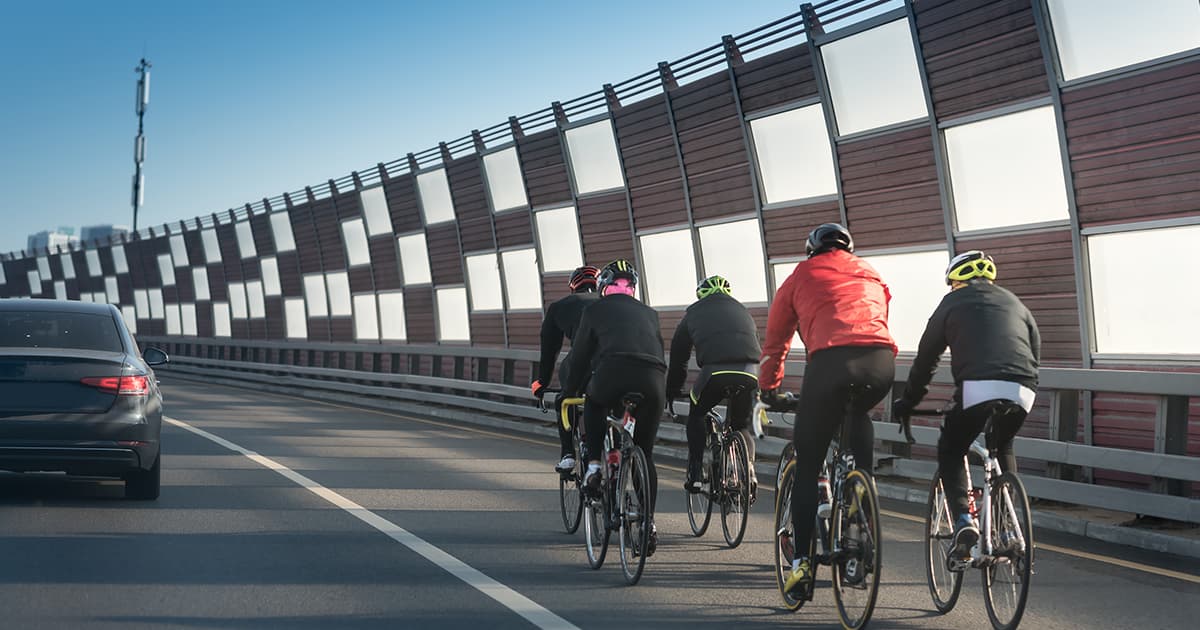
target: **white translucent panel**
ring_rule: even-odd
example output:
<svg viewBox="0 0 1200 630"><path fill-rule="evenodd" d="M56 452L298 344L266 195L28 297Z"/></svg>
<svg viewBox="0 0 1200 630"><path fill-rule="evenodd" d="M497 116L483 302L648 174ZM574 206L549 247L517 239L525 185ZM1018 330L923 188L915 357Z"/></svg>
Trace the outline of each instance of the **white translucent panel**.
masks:
<svg viewBox="0 0 1200 630"><path fill-rule="evenodd" d="M218 240L215 231L211 229L202 230L201 235L205 253L205 262L208 264L220 263L222 258Z"/></svg>
<svg viewBox="0 0 1200 630"><path fill-rule="evenodd" d="M464 287L436 289L437 333L439 341L470 341L470 328L468 312L467 292Z"/></svg>
<svg viewBox="0 0 1200 630"><path fill-rule="evenodd" d="M192 269L193 280L195 291L195 299L198 301L206 301L211 300L209 282L207 272L207 267L201 266Z"/></svg>
<svg viewBox="0 0 1200 630"><path fill-rule="evenodd" d="M117 279L113 276L105 277L105 292L108 303L113 304L120 304L120 298Z"/></svg>
<svg viewBox="0 0 1200 630"><path fill-rule="evenodd" d="M184 236L180 234L170 235L170 249L175 267L185 267L189 265L189 261Z"/></svg>
<svg viewBox="0 0 1200 630"><path fill-rule="evenodd" d="M433 171L422 173L417 176L417 181L422 210L426 225L430 225L455 220L455 214L447 177L444 169L440 168Z"/></svg>
<svg viewBox="0 0 1200 630"><path fill-rule="evenodd" d="M528 205L523 176L515 146L510 148L483 156L484 170L493 208L496 212L508 209L522 207Z"/></svg>
<svg viewBox="0 0 1200 630"><path fill-rule="evenodd" d="M743 303L767 302L766 268L758 219L751 219L737 222L701 227L699 233L704 269L703 276L719 275L725 277L731 284L733 296Z"/></svg>
<svg viewBox="0 0 1200 630"><path fill-rule="evenodd" d="M837 188L832 149L822 108L817 104L749 121L766 204L836 194Z"/></svg>
<svg viewBox="0 0 1200 630"><path fill-rule="evenodd" d="M649 304L656 307L661 306L687 305L695 301L695 287L698 281L690 228L639 237L642 253L642 279Z"/></svg>
<svg viewBox="0 0 1200 630"><path fill-rule="evenodd" d="M168 335L182 335L182 322L180 310L178 304L171 304L166 306L166 329Z"/></svg>
<svg viewBox="0 0 1200 630"><path fill-rule="evenodd" d="M330 308L330 315L335 316L352 316L351 296L347 272L326 273L326 279Z"/></svg>
<svg viewBox="0 0 1200 630"><path fill-rule="evenodd" d="M134 299L137 316L142 319L151 319L151 314L149 304L149 295L148 290L140 289L134 291Z"/></svg>
<svg viewBox="0 0 1200 630"><path fill-rule="evenodd" d="M1192 258L1200 241L1200 225L1099 235L1086 237L1096 352L1107 354L1200 355L1200 333L1196 323L1200 321L1200 293L1191 288L1183 290L1179 275L1170 270L1192 269Z"/></svg>
<svg viewBox="0 0 1200 630"><path fill-rule="evenodd" d="M1068 219L1068 206L1054 112L1048 106L945 129L945 142L958 231L965 231Z"/></svg>
<svg viewBox="0 0 1200 630"><path fill-rule="evenodd" d="M27 273L27 277L30 288L31 295L40 295L42 292L42 288L41 277L37 270L29 270Z"/></svg>
<svg viewBox="0 0 1200 630"><path fill-rule="evenodd" d="M245 286L242 282L232 282L228 284L228 294L231 311L233 319L245 319L248 315Z"/></svg>
<svg viewBox="0 0 1200 630"><path fill-rule="evenodd" d="M845 135L928 116L909 24L904 18L821 46L838 132Z"/></svg>
<svg viewBox="0 0 1200 630"><path fill-rule="evenodd" d="M263 289L266 296L277 296L281 295L281 287L278 269L277 260L274 256L261 259L261 273L263 281Z"/></svg>
<svg viewBox="0 0 1200 630"><path fill-rule="evenodd" d="M94 303L98 303L102 304L107 303L107 298L105 292L92 292L92 300Z"/></svg>
<svg viewBox="0 0 1200 630"><path fill-rule="evenodd" d="M375 295L371 294L353 295L353 312L355 335L357 341L375 341L379 339L379 323Z"/></svg>
<svg viewBox="0 0 1200 630"><path fill-rule="evenodd" d="M197 321L197 312L195 304L189 303L180 306L182 323L182 334L188 336L195 336L198 334Z"/></svg>
<svg viewBox="0 0 1200 630"><path fill-rule="evenodd" d="M64 281L59 280L54 282L55 299L60 300L68 300L67 295L66 286Z"/></svg>
<svg viewBox="0 0 1200 630"><path fill-rule="evenodd" d="M777 290L793 271L797 263L792 262L786 263L778 263L772 265L772 271L774 278L775 289ZM792 337L791 350L793 352L804 348L804 344L797 331L793 333Z"/></svg>
<svg viewBox="0 0 1200 630"><path fill-rule="evenodd" d="M1064 80L1070 80L1147 61L1200 47L1200 3L1195 0L1150 0L1132 5L1126 0L1047 0Z"/></svg>
<svg viewBox="0 0 1200 630"><path fill-rule="evenodd" d="M249 221L246 220L236 223L235 227L236 237L241 258L251 258L257 256L256 247L254 242L252 230Z"/></svg>
<svg viewBox="0 0 1200 630"><path fill-rule="evenodd" d="M131 334L137 334L137 316L135 308L132 306L125 306L121 307L121 314L125 324Z"/></svg>
<svg viewBox="0 0 1200 630"><path fill-rule="evenodd" d="M406 326L403 292L390 292L388 293L379 293L378 298L379 312L381 328L381 339L387 341L406 341Z"/></svg>
<svg viewBox="0 0 1200 630"><path fill-rule="evenodd" d="M42 278L50 279L52 276L47 256L39 256L36 260L37 268L39 273Z"/></svg>
<svg viewBox="0 0 1200 630"><path fill-rule="evenodd" d="M214 332L216 337L232 337L232 331L229 304L223 303L214 303L212 306L213 312Z"/></svg>
<svg viewBox="0 0 1200 630"><path fill-rule="evenodd" d="M170 254L161 254L157 256L157 260L161 277L161 286L175 286L175 277L174 268Z"/></svg>
<svg viewBox="0 0 1200 630"><path fill-rule="evenodd" d="M349 265L354 266L370 264L371 261L367 237L362 219L353 219L341 223L342 238L345 244Z"/></svg>
<svg viewBox="0 0 1200 630"><path fill-rule="evenodd" d="M76 275L72 253L68 253L59 254L59 258L62 265L64 277L65 279L70 280L75 279ZM124 258L122 253L122 259Z"/></svg>
<svg viewBox="0 0 1200 630"><path fill-rule="evenodd" d="M502 252L501 257L509 310L524 309L541 309L543 305L542 300L540 276L537 265L536 249L531 248L520 250Z"/></svg>
<svg viewBox="0 0 1200 630"><path fill-rule="evenodd" d="M939 251L863 257L875 268L888 286L892 296L889 306L888 323L890 332L901 351L915 352L928 320L949 288L945 283L945 269L949 261L949 255L943 250Z"/></svg>
<svg viewBox="0 0 1200 630"><path fill-rule="evenodd" d="M486 254L466 256L467 283L470 290L472 309L476 311L499 310L503 308L498 261L495 252Z"/></svg>
<svg viewBox="0 0 1200 630"><path fill-rule="evenodd" d="M298 298L289 298L284 300L284 312L286 327L286 334L289 339L307 339L307 317L305 309L305 300Z"/></svg>
<svg viewBox="0 0 1200 630"><path fill-rule="evenodd" d="M246 281L246 292L249 317L253 319L260 319L266 317L265 308L265 302L263 288L263 282L259 280Z"/></svg>
<svg viewBox="0 0 1200 630"><path fill-rule="evenodd" d="M79 301L83 302L90 303L94 301L91 293L81 293L80 299Z"/></svg>
<svg viewBox="0 0 1200 630"><path fill-rule="evenodd" d="M85 256L88 268L89 277L100 277L102 274L102 268L97 250L90 249L85 251Z"/></svg>
<svg viewBox="0 0 1200 630"><path fill-rule="evenodd" d="M164 318L164 306L163 293L161 289L150 289L148 292L150 312L151 319L158 319L160 320Z"/></svg>
<svg viewBox="0 0 1200 630"><path fill-rule="evenodd" d="M6 273L5 275L4 267L2 263L0 263L0 286L7 283Z"/></svg>
<svg viewBox="0 0 1200 630"><path fill-rule="evenodd" d="M400 261L404 285L408 286L431 283L431 273L426 238L424 233L416 233L403 236L397 238L400 255Z"/></svg>
<svg viewBox="0 0 1200 630"><path fill-rule="evenodd" d="M363 208L363 214L366 220L366 227L370 236L392 233L392 226L384 189L381 185L361 191L360 197Z"/></svg>
<svg viewBox="0 0 1200 630"><path fill-rule="evenodd" d="M572 271L583 264L580 236L574 206L542 211L535 213L538 242L544 272Z"/></svg>
<svg viewBox="0 0 1200 630"><path fill-rule="evenodd" d="M594 123L569 129L565 133L570 163L577 194L583 194L622 187L624 182L611 121L606 119Z"/></svg>
<svg viewBox="0 0 1200 630"><path fill-rule="evenodd" d="M277 252L286 252L295 250L295 244L289 216L288 212L278 212L270 215L270 222L275 242L275 247Z"/></svg>
<svg viewBox="0 0 1200 630"><path fill-rule="evenodd" d="M304 292L308 315L311 317L326 317L328 314L328 306L326 296L325 275L317 273L303 276L304 288Z"/></svg>
<svg viewBox="0 0 1200 630"><path fill-rule="evenodd" d="M124 245L114 245L111 249L115 272L118 274L128 273L129 269ZM72 266L72 277L74 276L73 265ZM65 259L70 256L64 256Z"/></svg>

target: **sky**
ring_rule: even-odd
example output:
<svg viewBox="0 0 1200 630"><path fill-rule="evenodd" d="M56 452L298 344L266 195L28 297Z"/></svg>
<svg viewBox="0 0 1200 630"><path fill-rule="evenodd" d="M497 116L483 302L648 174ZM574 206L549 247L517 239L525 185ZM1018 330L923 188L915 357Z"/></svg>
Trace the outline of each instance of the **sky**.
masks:
<svg viewBox="0 0 1200 630"><path fill-rule="evenodd" d="M61 226L132 223L131 186L137 118L134 109L137 61L144 56L152 63L150 104L146 116L145 202L139 213L139 227L178 221L316 185L482 129L623 80L719 42L722 35L742 33L796 11L799 3L780 0L609 0L599 3L541 1L323 2L297 0L130 2L80 2L0 0L4 18L0 23L0 106L0 253L24 249L28 234Z"/></svg>

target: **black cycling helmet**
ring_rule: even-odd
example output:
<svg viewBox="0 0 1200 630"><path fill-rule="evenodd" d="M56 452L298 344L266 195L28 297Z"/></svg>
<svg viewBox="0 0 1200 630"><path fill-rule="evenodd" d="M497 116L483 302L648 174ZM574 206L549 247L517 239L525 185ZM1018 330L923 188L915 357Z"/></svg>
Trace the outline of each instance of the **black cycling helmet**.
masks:
<svg viewBox="0 0 1200 630"><path fill-rule="evenodd" d="M951 285L954 281L965 282L977 278L981 278L993 281L997 278L997 271L995 263L992 257L979 250L970 250L954 257L947 266L945 280L947 285Z"/></svg>
<svg viewBox="0 0 1200 630"><path fill-rule="evenodd" d="M819 226L810 232L806 245L806 253L809 257L835 249L841 249L848 252L854 252L853 238L847 229L838 223L826 223Z"/></svg>
<svg viewBox="0 0 1200 630"><path fill-rule="evenodd" d="M597 290L603 295L606 287L612 284L619 279L626 279L632 287L636 287L638 282L638 273L633 263L624 259L619 259L611 262L601 269L597 283Z"/></svg>
<svg viewBox="0 0 1200 630"><path fill-rule="evenodd" d="M581 266L574 270L569 281L569 287L572 292L591 291L595 291L597 287L597 279L600 270L593 266Z"/></svg>

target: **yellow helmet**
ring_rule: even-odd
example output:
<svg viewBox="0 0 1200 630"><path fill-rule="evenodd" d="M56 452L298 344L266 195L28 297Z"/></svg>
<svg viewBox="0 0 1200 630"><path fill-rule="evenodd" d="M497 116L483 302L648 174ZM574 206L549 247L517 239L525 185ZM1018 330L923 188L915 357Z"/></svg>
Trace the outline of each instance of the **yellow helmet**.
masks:
<svg viewBox="0 0 1200 630"><path fill-rule="evenodd" d="M993 281L997 278L997 271L995 263L992 257L979 250L971 250L955 256L950 262L946 271L946 284L951 284L956 281L963 282L976 278L982 278Z"/></svg>

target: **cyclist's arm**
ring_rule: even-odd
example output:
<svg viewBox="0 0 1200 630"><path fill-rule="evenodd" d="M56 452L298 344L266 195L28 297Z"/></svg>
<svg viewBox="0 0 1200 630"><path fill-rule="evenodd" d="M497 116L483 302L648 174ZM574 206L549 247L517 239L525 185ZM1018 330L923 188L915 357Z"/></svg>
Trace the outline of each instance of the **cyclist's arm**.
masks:
<svg viewBox="0 0 1200 630"><path fill-rule="evenodd" d="M686 314L677 327L671 342L669 367L667 375L666 388L668 393L680 391L685 383L687 374L687 363L692 351L693 344L687 324Z"/></svg>
<svg viewBox="0 0 1200 630"><path fill-rule="evenodd" d="M541 326L541 352L537 379L545 386L550 386L555 364L562 345L564 334L559 328L555 321L554 312L555 304L552 304L547 310Z"/></svg>
<svg viewBox="0 0 1200 630"><path fill-rule="evenodd" d="M784 370L784 362L789 352L793 336L797 329L798 318L792 299L793 285L789 276L777 292L769 311L765 338L762 348L759 371L759 386L764 391L777 389L782 382Z"/></svg>
<svg viewBox="0 0 1200 630"><path fill-rule="evenodd" d="M563 382L563 393L568 396L575 396L580 394L581 385L591 374L590 363L597 346L595 333L589 315L589 311L585 309L578 325L572 345L572 352L567 356L571 363L567 375L567 381Z"/></svg>
<svg viewBox="0 0 1200 630"><path fill-rule="evenodd" d="M945 336L946 315L943 301L935 311L928 321L927 326L919 343L917 355L911 367L903 398L914 406L920 402L928 392L928 386L937 367L941 356L948 346Z"/></svg>
<svg viewBox="0 0 1200 630"><path fill-rule="evenodd" d="M1026 319L1029 330L1030 346L1032 351L1035 364L1040 366L1040 351L1041 341L1039 329L1035 320L1031 312L1026 308Z"/></svg>

